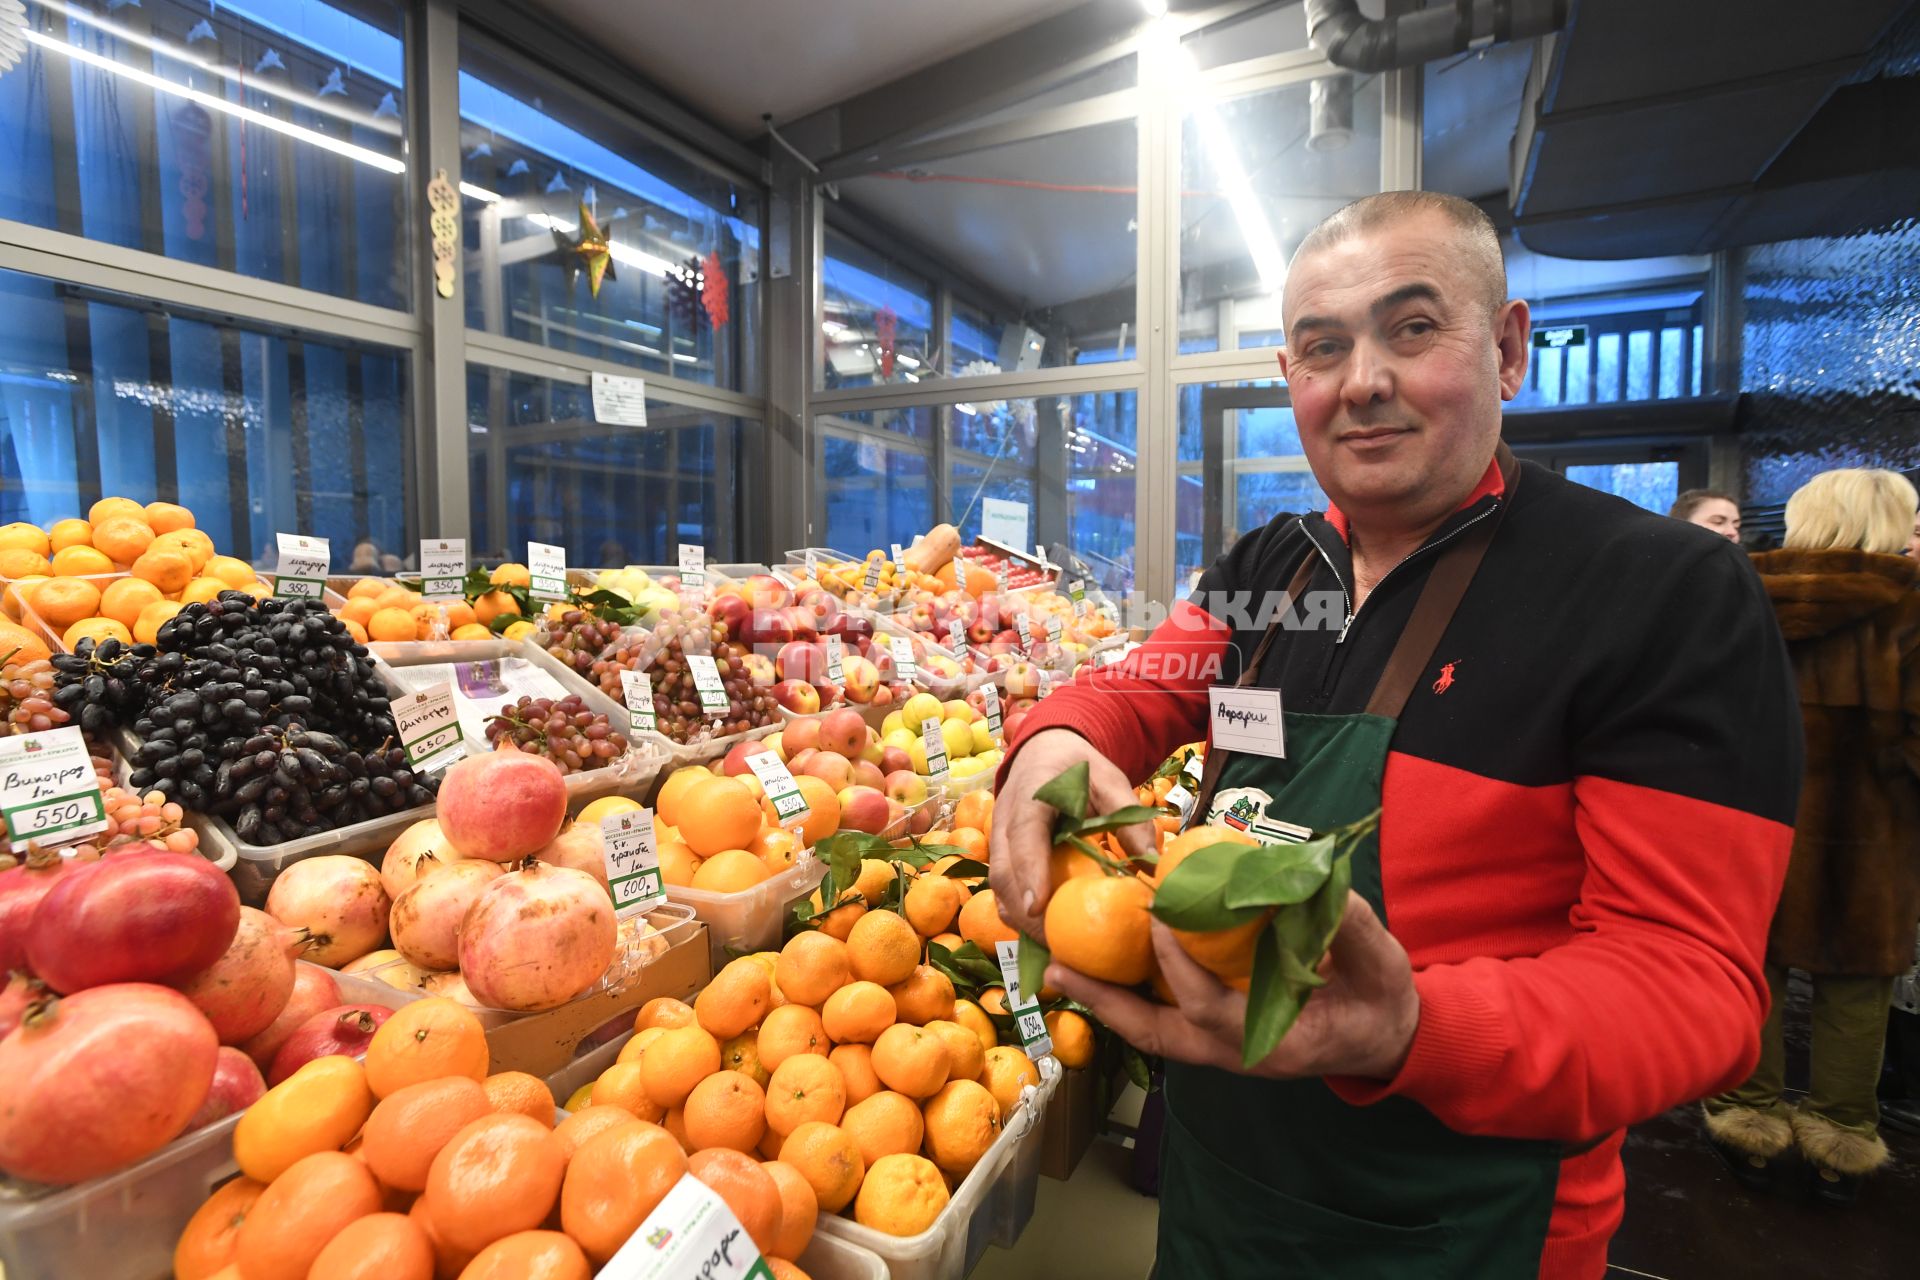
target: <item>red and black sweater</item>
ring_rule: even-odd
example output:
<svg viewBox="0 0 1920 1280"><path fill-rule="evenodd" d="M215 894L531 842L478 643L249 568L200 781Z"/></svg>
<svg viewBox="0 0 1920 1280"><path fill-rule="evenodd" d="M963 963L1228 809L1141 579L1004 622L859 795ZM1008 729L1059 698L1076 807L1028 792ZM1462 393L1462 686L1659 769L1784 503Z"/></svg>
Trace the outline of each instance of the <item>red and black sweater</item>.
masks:
<svg viewBox="0 0 1920 1280"><path fill-rule="evenodd" d="M1790 849L1803 746L1791 667L1760 581L1739 548L1724 539L1525 464L1511 508L1399 723L1385 772L1380 864L1391 930L1412 956L1422 1013L1407 1064L1393 1081L1329 1080L1349 1103L1403 1095L1462 1133L1598 1145L1563 1162L1541 1276L1597 1277L1623 1210L1624 1178L1618 1155L1624 1127L1738 1083L1754 1068L1768 997L1761 964ZM1049 727L1078 731L1137 781L1208 726L1207 685L1234 682L1265 631L1262 598L1282 592L1313 543L1321 559L1305 596L1322 591L1320 625L1277 637L1258 678L1292 711L1337 714L1362 711L1435 558L1426 547L1388 574L1348 622L1352 570L1341 513L1281 517L1241 539L1126 663L1081 675L1030 712L1022 737ZM1496 466L1428 547L1505 499Z"/></svg>

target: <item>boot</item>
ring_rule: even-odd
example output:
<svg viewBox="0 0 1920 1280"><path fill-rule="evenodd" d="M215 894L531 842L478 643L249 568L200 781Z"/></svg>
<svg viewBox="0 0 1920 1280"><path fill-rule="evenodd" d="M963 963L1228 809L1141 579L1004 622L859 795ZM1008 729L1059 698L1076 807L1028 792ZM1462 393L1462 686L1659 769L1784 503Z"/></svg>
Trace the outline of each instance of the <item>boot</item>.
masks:
<svg viewBox="0 0 1920 1280"><path fill-rule="evenodd" d="M1812 1194L1816 1200L1838 1205L1850 1204L1856 1198L1860 1179L1883 1167L1891 1158L1885 1143L1877 1133L1841 1126L1815 1113L1797 1109L1792 1115L1792 1129L1795 1142L1813 1170Z"/></svg>
<svg viewBox="0 0 1920 1280"><path fill-rule="evenodd" d="M1793 1130L1787 1118L1780 1113L1733 1105L1703 1108L1708 1133L1713 1146L1737 1181L1750 1190L1770 1191L1775 1184L1780 1158L1793 1146Z"/></svg>

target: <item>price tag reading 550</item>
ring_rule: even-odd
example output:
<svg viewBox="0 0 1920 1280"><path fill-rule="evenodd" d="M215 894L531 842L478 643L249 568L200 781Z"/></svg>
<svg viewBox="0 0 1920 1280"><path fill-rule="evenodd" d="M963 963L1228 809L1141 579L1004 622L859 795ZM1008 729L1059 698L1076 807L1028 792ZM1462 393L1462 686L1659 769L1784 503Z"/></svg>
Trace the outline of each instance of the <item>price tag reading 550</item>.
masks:
<svg viewBox="0 0 1920 1280"><path fill-rule="evenodd" d="M0 805L10 840L18 846L32 840L46 845L69 843L107 830L102 793L81 731L76 725L62 728L0 739Z"/></svg>

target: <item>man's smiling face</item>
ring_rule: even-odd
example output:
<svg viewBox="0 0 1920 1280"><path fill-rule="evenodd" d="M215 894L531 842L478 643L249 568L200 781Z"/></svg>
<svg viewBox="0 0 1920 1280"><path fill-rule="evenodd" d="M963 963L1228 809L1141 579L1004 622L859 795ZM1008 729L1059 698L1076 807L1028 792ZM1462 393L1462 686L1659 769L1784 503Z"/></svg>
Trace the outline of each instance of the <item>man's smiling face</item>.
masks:
<svg viewBox="0 0 1920 1280"><path fill-rule="evenodd" d="M1484 471L1500 433L1501 402L1516 395L1526 372L1527 304L1498 298L1503 286L1460 228L1438 212L1420 211L1353 234L1296 259L1285 286L1286 348L1281 358L1304 451L1321 486L1340 509L1361 519L1436 519L1473 488Z"/></svg>

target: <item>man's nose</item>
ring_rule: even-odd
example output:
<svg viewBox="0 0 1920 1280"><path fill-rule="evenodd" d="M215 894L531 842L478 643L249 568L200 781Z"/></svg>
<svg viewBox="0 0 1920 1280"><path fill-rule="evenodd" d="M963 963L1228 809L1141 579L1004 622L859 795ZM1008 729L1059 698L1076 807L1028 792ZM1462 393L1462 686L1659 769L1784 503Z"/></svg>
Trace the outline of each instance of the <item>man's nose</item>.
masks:
<svg viewBox="0 0 1920 1280"><path fill-rule="evenodd" d="M1389 363L1368 343L1363 341L1355 344L1347 362L1341 388L1343 399L1356 407L1385 402L1392 398L1394 389Z"/></svg>

